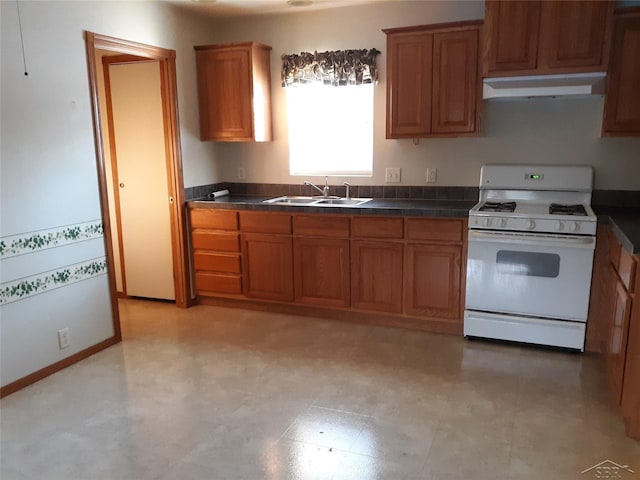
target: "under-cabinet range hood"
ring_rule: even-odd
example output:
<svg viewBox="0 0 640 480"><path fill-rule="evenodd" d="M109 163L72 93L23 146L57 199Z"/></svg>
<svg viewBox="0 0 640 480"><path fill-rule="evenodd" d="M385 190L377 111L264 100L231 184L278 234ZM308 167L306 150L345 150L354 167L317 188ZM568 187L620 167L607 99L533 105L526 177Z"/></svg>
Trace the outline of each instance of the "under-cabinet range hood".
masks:
<svg viewBox="0 0 640 480"><path fill-rule="evenodd" d="M547 96L592 95L604 95L606 72L597 72L595 73L563 74L559 75L540 75L530 76L485 78L483 82L483 99L542 97Z"/></svg>

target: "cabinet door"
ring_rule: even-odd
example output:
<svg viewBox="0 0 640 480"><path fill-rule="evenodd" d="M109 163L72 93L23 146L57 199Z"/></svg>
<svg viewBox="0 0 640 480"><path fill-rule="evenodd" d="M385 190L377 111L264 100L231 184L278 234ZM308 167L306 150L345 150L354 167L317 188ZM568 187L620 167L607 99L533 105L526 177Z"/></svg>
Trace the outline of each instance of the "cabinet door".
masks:
<svg viewBox="0 0 640 480"><path fill-rule="evenodd" d="M387 41L388 62L387 67L387 138L419 137L428 134L431 130L432 66L432 57L433 35L428 33L417 33L409 34L388 34Z"/></svg>
<svg viewBox="0 0 640 480"><path fill-rule="evenodd" d="M247 297L283 301L292 301L294 297L293 292L293 265L292 242L291 237L265 234L242 234L243 255L244 292Z"/></svg>
<svg viewBox="0 0 640 480"><path fill-rule="evenodd" d="M615 402L618 406L621 401L622 385L626 355L629 323L631 306L631 299L622 282L618 280L616 285L612 324L610 330L607 361L613 396Z"/></svg>
<svg viewBox="0 0 640 480"><path fill-rule="evenodd" d="M640 9L633 9L637 12L633 16L617 18L615 26L612 61L609 74L609 86L605 103L604 134L619 135L640 136L640 60Z"/></svg>
<svg viewBox="0 0 640 480"><path fill-rule="evenodd" d="M402 309L402 278L403 244L398 243L367 241L353 241L351 253L352 265L351 271L352 297L352 307L360 309L396 313L400 313Z"/></svg>
<svg viewBox="0 0 640 480"><path fill-rule="evenodd" d="M485 24L484 29L487 52L486 63L486 73L490 76L497 73L507 73L522 70L534 70L537 66L537 60L540 14L540 1L504 1L488 0L485 4Z"/></svg>
<svg viewBox="0 0 640 480"><path fill-rule="evenodd" d="M476 131L476 115L478 86L478 30L459 31L434 34L433 59L433 68L434 72L433 83L432 133L472 133Z"/></svg>
<svg viewBox="0 0 640 480"><path fill-rule="evenodd" d="M223 50L197 50L196 54L198 69L198 84L201 140L244 140L248 141L253 139L251 71L250 66L251 56L249 47Z"/></svg>
<svg viewBox="0 0 640 480"><path fill-rule="evenodd" d="M349 267L349 241L345 239L317 238L301 238L294 239L295 291L296 302L316 305L340 307L348 307L350 302Z"/></svg>
<svg viewBox="0 0 640 480"><path fill-rule="evenodd" d="M460 294L461 290L461 269L462 247L449 245L407 244L405 255L405 270L404 274L405 282L404 309L405 314L432 317L454 321L462 321L461 316Z"/></svg>
<svg viewBox="0 0 640 480"><path fill-rule="evenodd" d="M546 1L542 3L540 44L539 53L539 69L554 71L588 70L592 71L600 69L606 70L605 39L608 24L611 20L611 10L614 2L602 1Z"/></svg>
<svg viewBox="0 0 640 480"><path fill-rule="evenodd" d="M627 429L627 435L640 441L640 380L640 339L640 297L636 289L636 295L632 302L632 310L629 325L627 347L622 394L622 411L624 416ZM636 275L636 288L640 288L640 270ZM635 258L640 261L639 257Z"/></svg>

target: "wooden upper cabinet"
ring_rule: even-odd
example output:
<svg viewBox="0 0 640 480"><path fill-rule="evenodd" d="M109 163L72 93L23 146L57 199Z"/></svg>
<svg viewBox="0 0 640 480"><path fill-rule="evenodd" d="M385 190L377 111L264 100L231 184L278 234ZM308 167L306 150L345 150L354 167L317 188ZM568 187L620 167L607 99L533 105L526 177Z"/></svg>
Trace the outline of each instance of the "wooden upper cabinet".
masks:
<svg viewBox="0 0 640 480"><path fill-rule="evenodd" d="M424 32L418 33L402 33L387 36L388 65L387 92L387 138L412 137L419 137L431 131L432 68L433 48L433 34Z"/></svg>
<svg viewBox="0 0 640 480"><path fill-rule="evenodd" d="M603 129L603 134L610 136L640 136L640 7L635 7L622 10L620 15L616 15L612 57L609 75L608 91L606 96Z"/></svg>
<svg viewBox="0 0 640 480"><path fill-rule="evenodd" d="M487 0L485 4L484 59L484 76L525 75L606 71L607 67L614 1L578 0L556 1L521 1Z"/></svg>
<svg viewBox="0 0 640 480"><path fill-rule="evenodd" d="M271 47L253 42L239 44L200 46L195 46L197 67L200 123L200 137L202 141L270 141L272 137L271 116L271 101L270 58Z"/></svg>
<svg viewBox="0 0 640 480"><path fill-rule="evenodd" d="M471 133L476 131L476 115L479 78L478 71L478 29L440 33L434 33L433 52L433 96L432 119L432 132L436 134L455 133Z"/></svg>
<svg viewBox="0 0 640 480"><path fill-rule="evenodd" d="M383 30L387 35L387 138L416 138L434 136L464 136L478 134L478 103L479 95L478 52L479 32L482 22L476 21L461 22Z"/></svg>
<svg viewBox="0 0 640 480"><path fill-rule="evenodd" d="M551 71L574 68L605 71L607 65L608 41L609 35L613 2L603 1L551 1L542 3L541 16L541 30L539 56L540 68L547 69Z"/></svg>
<svg viewBox="0 0 640 480"><path fill-rule="evenodd" d="M484 29L487 65L486 70L489 74L522 70L534 70L537 66L537 58L539 29L540 3L536 1L494 1L488 0L485 4L485 24Z"/></svg>

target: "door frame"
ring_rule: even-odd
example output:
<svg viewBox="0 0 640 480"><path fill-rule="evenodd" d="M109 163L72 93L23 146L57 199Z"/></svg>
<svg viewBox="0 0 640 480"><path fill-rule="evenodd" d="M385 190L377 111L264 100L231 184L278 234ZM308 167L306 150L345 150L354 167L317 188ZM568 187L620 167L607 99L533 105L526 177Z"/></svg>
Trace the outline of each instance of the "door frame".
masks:
<svg viewBox="0 0 640 480"><path fill-rule="evenodd" d="M160 67L165 137L167 156L168 189L170 197L173 201L170 205L170 216L175 297L176 306L184 308L191 306L190 285L188 271L185 213L182 207L184 203L184 189L178 113L175 50L166 49L84 31L86 50L97 168L102 220L104 228L104 237L115 334L121 339L120 325L115 276L115 267L107 185L108 179L105 163L99 100L96 61L97 57L96 50L105 50L124 55L131 55L159 61Z"/></svg>

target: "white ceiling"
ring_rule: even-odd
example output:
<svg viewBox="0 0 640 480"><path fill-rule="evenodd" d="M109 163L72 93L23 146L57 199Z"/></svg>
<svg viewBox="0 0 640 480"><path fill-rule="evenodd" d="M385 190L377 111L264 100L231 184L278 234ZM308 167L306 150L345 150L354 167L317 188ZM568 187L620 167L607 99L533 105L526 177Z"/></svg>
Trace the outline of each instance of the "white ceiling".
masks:
<svg viewBox="0 0 640 480"><path fill-rule="evenodd" d="M188 10L212 17L228 17L248 15L302 12L366 4L387 2L395 0L313 0L312 6L300 7L289 6L285 0L217 0L213 1L209 0L163 0L169 3Z"/></svg>

